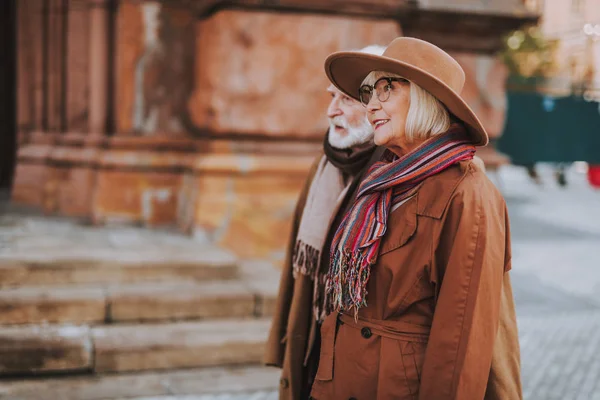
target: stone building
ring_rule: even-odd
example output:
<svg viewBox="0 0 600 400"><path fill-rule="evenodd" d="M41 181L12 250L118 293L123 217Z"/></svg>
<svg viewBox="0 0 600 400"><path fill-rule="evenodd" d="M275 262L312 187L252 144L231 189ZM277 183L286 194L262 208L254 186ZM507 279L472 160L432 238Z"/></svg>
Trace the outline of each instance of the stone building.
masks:
<svg viewBox="0 0 600 400"><path fill-rule="evenodd" d="M493 55L501 46L501 37L509 31L537 21L537 15L521 0L463 1L419 0L238 1L49 0L2 1L3 46L12 51L17 68L2 64L6 84L16 89L16 101L6 89L1 100L5 123L0 134L2 141L2 181L5 188L12 182L11 201L42 209L45 213L82 217L95 223L123 223L147 226L175 226L203 241L230 248L243 257L279 260L297 193L325 132L327 99L323 60L332 51L359 48L369 44L386 44L399 35L420 37L438 44L455 55L467 72L466 97L493 136L499 136L504 118L504 69Z"/></svg>
<svg viewBox="0 0 600 400"><path fill-rule="evenodd" d="M552 0L544 3L541 9L543 16L540 21L541 30L549 39L558 41L559 45L558 52L556 59L557 63L556 74L558 79L564 82L573 83L584 81L588 85L596 88L596 98L600 98L600 2L592 0Z"/></svg>

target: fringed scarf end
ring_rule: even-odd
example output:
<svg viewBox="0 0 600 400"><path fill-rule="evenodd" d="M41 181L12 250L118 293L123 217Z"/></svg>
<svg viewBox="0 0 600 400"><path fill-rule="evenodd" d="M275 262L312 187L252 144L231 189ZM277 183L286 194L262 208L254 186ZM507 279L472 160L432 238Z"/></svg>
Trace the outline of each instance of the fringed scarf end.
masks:
<svg viewBox="0 0 600 400"><path fill-rule="evenodd" d="M295 278L300 274L311 277L311 279L315 279L315 273L318 269L321 254L320 250L300 240L298 240L295 245L292 258L293 273Z"/></svg>
<svg viewBox="0 0 600 400"><path fill-rule="evenodd" d="M370 268L371 262L368 257L368 254L359 251L352 253L338 249L332 259L331 267L327 276L327 280L325 289L326 295L326 304L325 308L327 313L353 311L355 318L358 318L358 312L360 308L367 306L366 298L367 294L366 288L370 275Z"/></svg>

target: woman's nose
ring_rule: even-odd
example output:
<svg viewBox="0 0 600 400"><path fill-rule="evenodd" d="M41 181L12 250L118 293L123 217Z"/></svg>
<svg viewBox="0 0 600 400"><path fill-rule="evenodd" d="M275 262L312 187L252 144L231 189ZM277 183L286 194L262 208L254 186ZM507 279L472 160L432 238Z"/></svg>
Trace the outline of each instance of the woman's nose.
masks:
<svg viewBox="0 0 600 400"><path fill-rule="evenodd" d="M377 97L378 96L374 93L370 99L366 107L367 109L367 111L372 112L381 108L381 103Z"/></svg>

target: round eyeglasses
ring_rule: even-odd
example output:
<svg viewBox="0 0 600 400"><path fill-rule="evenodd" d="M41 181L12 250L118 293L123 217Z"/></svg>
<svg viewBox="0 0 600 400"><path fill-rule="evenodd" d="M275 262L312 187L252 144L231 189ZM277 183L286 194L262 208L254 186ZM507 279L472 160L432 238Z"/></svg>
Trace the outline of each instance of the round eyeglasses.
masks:
<svg viewBox="0 0 600 400"><path fill-rule="evenodd" d="M383 77L378 79L373 86L367 84L363 85L359 88L359 98L361 103L366 107L372 98L374 90L375 91L377 98L380 102L384 102L388 100L391 92L393 88L392 82L398 82L405 83L409 81L405 78L387 77Z"/></svg>

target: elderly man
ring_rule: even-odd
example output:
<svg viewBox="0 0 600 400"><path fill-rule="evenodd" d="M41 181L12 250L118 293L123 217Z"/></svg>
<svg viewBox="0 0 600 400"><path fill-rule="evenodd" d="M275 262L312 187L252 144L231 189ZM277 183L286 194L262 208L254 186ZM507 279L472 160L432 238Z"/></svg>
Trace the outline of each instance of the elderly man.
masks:
<svg viewBox="0 0 600 400"><path fill-rule="evenodd" d="M324 153L317 158L311 169L305 186L301 193L296 207L290 241L280 283L279 294L266 350L265 364L282 368L280 383L280 399L308 399L318 362L319 344L319 323L322 319L323 282L329 263L329 248L335 229L343 216L346 207L366 169L378 156L372 140L373 130L366 117L366 109L358 102L346 96L332 85L327 90L332 97L327 112L330 126L324 141ZM378 46L369 46L360 51L367 53L381 55L385 48Z"/></svg>

